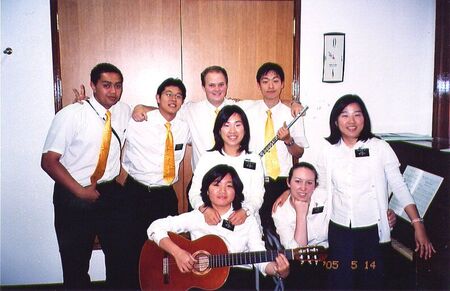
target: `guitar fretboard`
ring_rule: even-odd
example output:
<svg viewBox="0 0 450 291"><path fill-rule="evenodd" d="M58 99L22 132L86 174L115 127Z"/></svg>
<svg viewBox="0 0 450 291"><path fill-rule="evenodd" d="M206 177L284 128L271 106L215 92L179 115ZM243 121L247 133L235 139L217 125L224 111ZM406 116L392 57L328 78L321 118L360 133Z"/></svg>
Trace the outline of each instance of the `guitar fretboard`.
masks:
<svg viewBox="0 0 450 291"><path fill-rule="evenodd" d="M292 260L296 259L305 262L310 262L319 260L318 255L317 257L318 248L307 247L303 249L301 248L297 249L281 250L282 251L273 250L252 252L238 253L223 254L213 255L209 255L209 266L213 268L229 266L250 264L274 261L278 254L282 253L286 256L288 260Z"/></svg>

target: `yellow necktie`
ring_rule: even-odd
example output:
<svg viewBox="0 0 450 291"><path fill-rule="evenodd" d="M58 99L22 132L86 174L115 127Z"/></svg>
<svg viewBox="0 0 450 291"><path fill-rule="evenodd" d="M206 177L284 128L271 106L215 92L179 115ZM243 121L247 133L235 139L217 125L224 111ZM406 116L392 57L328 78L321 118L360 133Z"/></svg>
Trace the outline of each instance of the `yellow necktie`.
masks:
<svg viewBox="0 0 450 291"><path fill-rule="evenodd" d="M278 177L280 173L280 169L277 152L276 145L274 145L265 155L265 162L267 173L267 175L274 179ZM269 143L273 138L275 135L273 124L272 115L270 110L268 110L267 113L267 118L265 128L265 144Z"/></svg>
<svg viewBox="0 0 450 291"><path fill-rule="evenodd" d="M112 133L111 122L111 113L108 111L106 111L106 116L105 125L103 130L102 141L98 162L95 170L92 176L91 177L91 183L93 184L97 182L103 175L105 171L107 162L107 160L109 153L111 138Z"/></svg>
<svg viewBox="0 0 450 291"><path fill-rule="evenodd" d="M167 129L165 147L164 160L163 177L164 181L168 183L169 184L172 182L175 177L175 166L174 151L173 138L172 133L170 129L172 125L168 122L164 124Z"/></svg>

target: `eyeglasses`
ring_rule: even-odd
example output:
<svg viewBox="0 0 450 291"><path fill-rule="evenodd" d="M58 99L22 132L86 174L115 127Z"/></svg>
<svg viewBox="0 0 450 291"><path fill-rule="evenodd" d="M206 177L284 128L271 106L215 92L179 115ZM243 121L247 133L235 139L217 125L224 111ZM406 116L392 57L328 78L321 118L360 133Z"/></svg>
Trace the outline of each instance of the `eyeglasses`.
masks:
<svg viewBox="0 0 450 291"><path fill-rule="evenodd" d="M174 94L174 93L170 91L165 91L167 92L162 92L162 95L163 93L166 97L170 98L175 97L178 99L183 99L183 95L178 93L179 94Z"/></svg>

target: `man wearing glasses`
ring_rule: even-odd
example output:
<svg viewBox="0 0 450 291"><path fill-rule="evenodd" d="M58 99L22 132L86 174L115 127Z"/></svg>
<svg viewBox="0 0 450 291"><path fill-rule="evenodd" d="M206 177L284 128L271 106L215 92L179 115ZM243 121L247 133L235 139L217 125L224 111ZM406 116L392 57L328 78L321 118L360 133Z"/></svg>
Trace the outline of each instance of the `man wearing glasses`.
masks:
<svg viewBox="0 0 450 291"><path fill-rule="evenodd" d="M128 125L126 140L123 153L123 170L121 174L121 181L124 186L126 194L132 200L135 213L133 218L134 222L130 227L134 230L133 247L133 255L135 259L136 283L138 282L138 274L137 274L140 251L147 238L147 229L154 220L172 215L178 215L178 200L173 185L178 179L179 166L184 156L186 145L190 140L190 134L187 124L176 115L186 98L186 89L181 80L170 78L163 81L157 90L156 99L159 108L148 113L148 120L141 122L137 122L131 119Z"/></svg>

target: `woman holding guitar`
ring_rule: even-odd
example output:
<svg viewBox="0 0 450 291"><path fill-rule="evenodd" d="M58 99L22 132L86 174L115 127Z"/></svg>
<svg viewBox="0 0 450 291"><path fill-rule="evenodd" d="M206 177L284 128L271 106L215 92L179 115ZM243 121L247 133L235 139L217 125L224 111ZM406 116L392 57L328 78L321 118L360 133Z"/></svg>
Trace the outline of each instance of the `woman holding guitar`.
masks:
<svg viewBox="0 0 450 291"><path fill-rule="evenodd" d="M231 224L229 220L231 215L242 208L242 203L244 199L243 190L243 185L235 169L231 166L220 164L209 170L202 179L200 194L204 206L218 213L220 219L220 223L210 225L205 221L202 210L196 209L190 212L157 220L152 223L148 230L149 238L174 258L179 271L184 274L193 272L199 276L191 276L189 280L201 280L202 266L202 260L197 256L179 246L169 237L168 232L182 233L189 231L192 241L211 234L219 236L225 242L229 253L243 252L264 251L265 249L259 224L253 215L247 217L243 223L238 225ZM251 271L251 266L243 266L232 267L230 275L223 289L254 289L254 275ZM285 255L276 253L276 258L270 262L254 264L261 273L284 278L289 275L289 263ZM208 288L199 283L192 282L188 287ZM212 254L215 245L209 245L204 247L209 249ZM218 286L211 286L215 289L220 287L222 282L217 282ZM214 280L215 276L207 279L208 283ZM141 276L141 287L146 288L142 285L143 279ZM141 270L143 260L141 255Z"/></svg>

